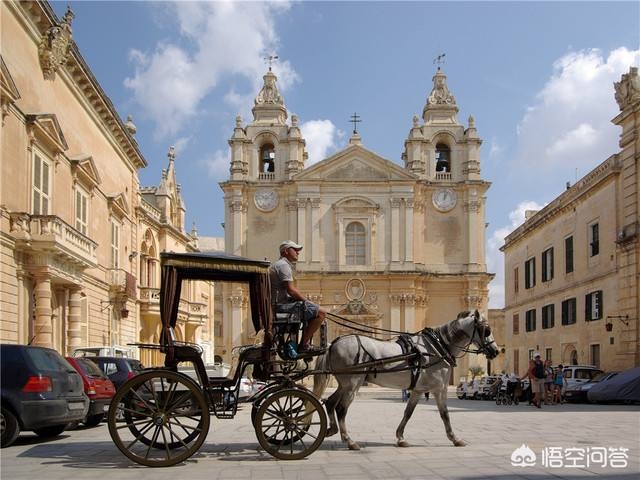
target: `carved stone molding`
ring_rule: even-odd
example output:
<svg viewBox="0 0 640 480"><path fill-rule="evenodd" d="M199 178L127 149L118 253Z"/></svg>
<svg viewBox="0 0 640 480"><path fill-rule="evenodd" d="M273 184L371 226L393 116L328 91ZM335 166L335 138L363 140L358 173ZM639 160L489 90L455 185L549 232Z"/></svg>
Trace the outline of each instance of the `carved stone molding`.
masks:
<svg viewBox="0 0 640 480"><path fill-rule="evenodd" d="M230 211L235 213L240 212L244 212L246 213L248 209L247 203L245 201L238 199L239 200L234 200L229 203L229 209Z"/></svg>
<svg viewBox="0 0 640 480"><path fill-rule="evenodd" d="M65 64L69 56L72 38L71 22L75 16L69 6L61 22L50 27L44 34L41 39L39 46L39 54L42 71L46 80L54 80L56 73L60 66Z"/></svg>
<svg viewBox="0 0 640 480"><path fill-rule="evenodd" d="M615 94L615 99L619 106L620 110L624 110L628 106L632 105L640 100L640 77L638 74L638 67L631 67L628 73L622 75L620 82L614 82Z"/></svg>

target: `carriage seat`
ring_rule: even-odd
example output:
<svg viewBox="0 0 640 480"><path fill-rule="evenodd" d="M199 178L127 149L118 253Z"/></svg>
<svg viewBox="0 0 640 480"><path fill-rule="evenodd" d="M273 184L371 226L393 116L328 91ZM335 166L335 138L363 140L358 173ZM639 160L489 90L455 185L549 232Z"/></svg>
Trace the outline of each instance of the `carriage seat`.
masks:
<svg viewBox="0 0 640 480"><path fill-rule="evenodd" d="M274 327L282 329L287 326L291 327L296 326L299 328L304 316L304 302L300 301L278 304L273 305L273 311L275 312Z"/></svg>
<svg viewBox="0 0 640 480"><path fill-rule="evenodd" d="M194 343L184 342L176 340L174 329L172 327L168 327L162 332L166 334L163 335L161 352L162 351L167 354L167 358L165 360L165 364L167 364L167 360L172 364L176 364L185 361L194 361L201 360L203 350L201 346Z"/></svg>

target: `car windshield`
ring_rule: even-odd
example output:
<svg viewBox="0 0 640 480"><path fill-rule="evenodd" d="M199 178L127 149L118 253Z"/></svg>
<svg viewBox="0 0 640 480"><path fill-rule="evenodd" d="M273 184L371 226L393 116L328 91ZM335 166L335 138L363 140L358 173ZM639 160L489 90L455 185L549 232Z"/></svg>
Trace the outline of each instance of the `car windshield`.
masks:
<svg viewBox="0 0 640 480"><path fill-rule="evenodd" d="M35 365L36 369L44 371L51 370L69 371L73 370L69 363L61 357L57 352L48 349L32 348L24 349Z"/></svg>
<svg viewBox="0 0 640 480"><path fill-rule="evenodd" d="M106 376L99 367L95 363L90 360L82 358L78 358L76 361L88 376L94 377L98 377L102 378Z"/></svg>

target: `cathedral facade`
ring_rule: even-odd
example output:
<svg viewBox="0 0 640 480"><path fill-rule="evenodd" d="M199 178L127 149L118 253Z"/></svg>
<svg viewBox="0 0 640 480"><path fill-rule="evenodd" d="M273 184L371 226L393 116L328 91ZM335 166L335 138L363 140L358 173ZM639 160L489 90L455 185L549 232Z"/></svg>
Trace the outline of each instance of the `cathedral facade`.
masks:
<svg viewBox="0 0 640 480"><path fill-rule="evenodd" d="M414 115L401 159L388 160L368 149L355 129L346 147L325 159L309 159L296 115L289 116L271 68L264 76L264 84L254 101L252 121L245 124L239 116L229 143L231 151L230 178L220 184L225 196L225 248L227 253L275 261L281 241L291 239L304 246L297 263L296 284L311 300L324 306L329 312L362 324L395 331L410 332L452 321L460 311L477 309L487 315L488 284L493 275L487 272L485 257L485 196L490 185L480 175L480 140L472 116L465 127L458 120L456 99L447 87L447 77L439 67L433 78L433 86L420 117ZM228 285L224 297L224 334L216 344L216 352L227 357L232 346L252 341L251 330L247 317L247 296L241 289ZM485 366L485 359L469 356L462 360L452 379L466 375L469 364ZM349 332L348 328L329 320L329 339Z"/></svg>

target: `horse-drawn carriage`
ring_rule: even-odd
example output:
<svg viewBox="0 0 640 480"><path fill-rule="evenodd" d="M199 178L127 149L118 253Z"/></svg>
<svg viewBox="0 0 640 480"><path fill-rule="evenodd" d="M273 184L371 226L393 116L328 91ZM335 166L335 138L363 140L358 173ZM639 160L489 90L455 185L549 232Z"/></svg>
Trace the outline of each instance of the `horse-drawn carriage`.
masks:
<svg viewBox="0 0 640 480"><path fill-rule="evenodd" d="M320 359L315 369L311 367L312 356L289 357L284 347L291 342L298 343L301 328L299 312L275 313L270 301L269 263L223 254L179 253L162 253L161 258L161 283L160 302L162 333L158 344L136 344L140 347L157 349L165 354L165 366L151 368L132 378L119 389L110 406L108 417L109 432L118 449L131 460L146 466L170 466L184 461L197 452L208 434L212 415L219 419L234 418L240 402L252 403L251 418L260 447L275 457L290 460L301 459L313 453L322 443L328 432L328 417L320 398L325 382L312 393L299 382L309 374L324 380L328 374L335 374L340 386L327 401L330 424L329 435L337 432L333 409L339 404L339 421L343 439L353 448L343 424L348 406L365 378L374 383L413 389L398 434L398 444L403 446L402 431L415 406L414 398L426 391L434 393L449 438L458 446L463 443L453 435L446 410L446 391L451 365L455 364L456 350L466 352L471 344L491 358L498 352L489 327L478 312L466 312L448 325L404 336L403 342L383 341L360 335L340 337ZM208 377L202 357L202 349L197 345L176 340L175 334L182 284L186 280L245 283L249 289L251 319L256 332L264 330L264 341L259 345L238 346L239 358L234 373L226 377ZM266 387L244 400L238 396L242 375L251 366L254 378L267 382ZM184 362L192 363L198 381L178 371L177 365ZM364 348L368 357L359 355L354 365L343 360L354 349Z"/></svg>

